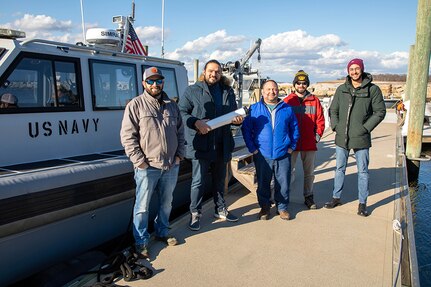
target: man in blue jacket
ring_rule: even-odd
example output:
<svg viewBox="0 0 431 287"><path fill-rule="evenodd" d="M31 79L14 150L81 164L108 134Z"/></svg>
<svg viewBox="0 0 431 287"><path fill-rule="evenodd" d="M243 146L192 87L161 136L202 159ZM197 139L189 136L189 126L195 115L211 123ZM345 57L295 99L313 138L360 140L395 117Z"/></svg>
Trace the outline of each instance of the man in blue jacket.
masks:
<svg viewBox="0 0 431 287"><path fill-rule="evenodd" d="M239 219L228 211L224 198L224 192L227 169L227 165L231 158L234 147L234 142L230 125L226 125L213 130L206 124L207 121L231 112L237 109L234 92L228 82L227 78L223 77L220 63L215 60L210 60L205 65L203 74L195 84L188 87L179 101L179 107L185 126L186 150L186 157L192 160L191 202L190 207L191 217L189 225L190 230L196 231L200 229L201 208L203 196L208 180L208 173L211 169L211 179L215 210L214 217L234 222ZM241 124L243 120L242 116L237 116L233 119L232 124Z"/></svg>
<svg viewBox="0 0 431 287"><path fill-rule="evenodd" d="M359 202L357 214L361 216L368 216L368 212L366 207L369 190L369 172L368 168L369 160L369 149L371 146L371 132L384 118L386 113L386 109L381 91L379 87L372 83L372 75L364 72L364 64L362 59L352 59L347 66L348 75L344 84L338 87L333 97L330 108L331 129L336 132L335 142L336 146L336 167L332 200L325 204L325 208L331 209L342 204L340 198L344 185L345 173L348 161L349 152L352 149L355 155L358 172L358 192Z"/></svg>
<svg viewBox="0 0 431 287"><path fill-rule="evenodd" d="M262 99L250 107L249 116L245 118L242 128L243 136L248 149L253 155L253 159L255 163L258 185L257 192L258 202L261 209L258 215L259 220L267 220L270 216L271 181L274 176L274 199L276 203L276 207L281 219L286 220L290 220L290 215L287 209L289 201L289 190L291 171L291 154L296 147L296 144L299 138L299 130L297 120L292 108L283 101L278 98L278 86L276 82L272 80L267 80L262 87Z"/></svg>

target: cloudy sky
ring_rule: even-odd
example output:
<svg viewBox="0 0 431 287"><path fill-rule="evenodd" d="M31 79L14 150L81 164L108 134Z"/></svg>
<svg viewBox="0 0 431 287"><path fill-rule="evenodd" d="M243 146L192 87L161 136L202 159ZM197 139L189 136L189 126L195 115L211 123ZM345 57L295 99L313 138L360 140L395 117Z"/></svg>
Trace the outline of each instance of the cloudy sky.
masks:
<svg viewBox="0 0 431 287"><path fill-rule="evenodd" d="M164 45L165 57L184 62L189 72L189 79L193 78L193 59L199 59L201 66L208 60L214 58L222 62L240 60L251 46L258 38L262 39L260 64L256 59L257 53L251 59L252 67L258 69L263 77L269 77L281 82L291 82L296 71L303 69L309 73L312 82L337 79L346 75L346 64L350 59L358 57L364 59L366 70L372 73L386 73L403 74L407 73L408 53L411 45L415 42L416 28L417 0L365 0L357 1L335 0L304 0L300 1L284 0L273 0L259 1L258 5L254 1L236 0L201 1L191 0L165 0L164 27ZM0 27L18 29L26 32L28 38L42 38L75 43L83 40L80 0L37 0L17 0L6 6L6 0L0 0ZM162 37L162 0L135 0L135 29L143 44L148 45L150 56L161 56ZM112 22L112 15L131 15L132 0L82 0L85 29L97 27L113 29L117 28Z"/></svg>

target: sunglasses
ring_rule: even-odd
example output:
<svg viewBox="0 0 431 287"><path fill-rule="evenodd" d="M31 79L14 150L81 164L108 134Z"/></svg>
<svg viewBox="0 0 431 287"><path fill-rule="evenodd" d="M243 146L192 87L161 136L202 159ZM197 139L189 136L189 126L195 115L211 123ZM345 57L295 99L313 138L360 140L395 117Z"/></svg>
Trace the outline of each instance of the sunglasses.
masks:
<svg viewBox="0 0 431 287"><path fill-rule="evenodd" d="M153 85L155 82L157 85L161 85L163 83L163 79L151 80L153 79L149 79L145 81L148 85Z"/></svg>
<svg viewBox="0 0 431 287"><path fill-rule="evenodd" d="M296 82L296 85L302 85L306 86L307 84L307 82Z"/></svg>

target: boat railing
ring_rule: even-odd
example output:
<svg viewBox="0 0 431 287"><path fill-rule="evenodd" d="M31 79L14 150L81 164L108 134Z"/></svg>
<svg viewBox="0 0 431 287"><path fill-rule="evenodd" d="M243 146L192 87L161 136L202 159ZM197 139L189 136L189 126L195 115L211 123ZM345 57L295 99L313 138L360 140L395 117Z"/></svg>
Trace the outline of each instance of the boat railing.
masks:
<svg viewBox="0 0 431 287"><path fill-rule="evenodd" d="M398 184L395 188L395 202L393 228L394 229L393 238L393 286L410 286L415 287L420 286L419 277L418 261L417 261L415 241L413 220L409 190L407 170L406 159L404 148L404 139L399 128L397 132L396 149L397 156L396 159L396 178L395 182Z"/></svg>
<svg viewBox="0 0 431 287"><path fill-rule="evenodd" d="M48 45L55 46L59 49L66 52L69 50L85 52L93 54L99 54L113 56L119 56L119 57L135 59L139 60L154 61L161 63L165 63L179 65L184 65L184 63L179 61L162 58L147 56L140 55L134 54L124 53L117 51L105 49L98 47L89 46L66 43L48 40L38 39L30 39L19 43L23 48L31 43L35 43Z"/></svg>

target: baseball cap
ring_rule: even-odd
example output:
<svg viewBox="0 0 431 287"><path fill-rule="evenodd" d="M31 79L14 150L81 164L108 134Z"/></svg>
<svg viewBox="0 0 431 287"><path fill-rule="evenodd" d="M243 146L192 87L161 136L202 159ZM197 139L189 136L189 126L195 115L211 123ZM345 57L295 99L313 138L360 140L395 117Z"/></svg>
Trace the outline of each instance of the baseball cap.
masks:
<svg viewBox="0 0 431 287"><path fill-rule="evenodd" d="M145 70L143 74L143 79L144 81L151 77L156 76L160 79L164 79L164 77L162 73L159 68L155 67L151 67L146 69Z"/></svg>
<svg viewBox="0 0 431 287"><path fill-rule="evenodd" d="M2 102L10 104L17 104L17 98L13 95L9 93L4 93L6 94L3 94L1 98L1 102Z"/></svg>

